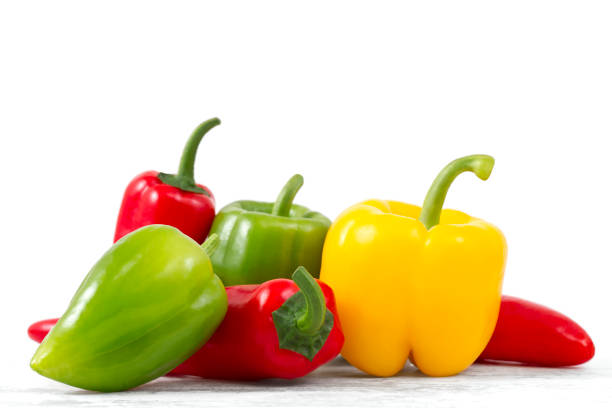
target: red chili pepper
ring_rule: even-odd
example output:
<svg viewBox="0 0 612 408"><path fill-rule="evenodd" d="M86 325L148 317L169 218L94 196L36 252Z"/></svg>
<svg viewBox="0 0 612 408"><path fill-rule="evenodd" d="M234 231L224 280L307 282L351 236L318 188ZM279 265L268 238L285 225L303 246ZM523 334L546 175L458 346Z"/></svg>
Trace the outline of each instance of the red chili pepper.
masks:
<svg viewBox="0 0 612 408"><path fill-rule="evenodd" d="M478 361L507 361L539 366L557 367L577 365L589 361L594 355L594 345L587 332L574 321L562 314L544 306L514 297L503 296L498 321L493 335Z"/></svg>
<svg viewBox="0 0 612 408"><path fill-rule="evenodd" d="M133 231L146 225L157 224L164 224L174 226L201 244L208 235L215 213L215 201L211 192L207 187L195 183L194 176L194 165L197 149L204 135L212 128L220 124L219 118L214 118L200 124L194 131L187 142L183 151L177 175L148 171L139 175L130 182L125 191L117 222L114 241Z"/></svg>
<svg viewBox="0 0 612 408"><path fill-rule="evenodd" d="M28 331L28 336L33 340L39 343L41 343L46 336L49 332L55 325L59 319L54 317L53 319L49 319L36 322L29 326Z"/></svg>
<svg viewBox="0 0 612 408"><path fill-rule="evenodd" d="M169 374L176 375L193 375L206 378L248 380L268 378L282 378L289 379L304 376L337 356L345 341L337 315L334 296L330 287L321 281L315 281L304 268L300 266L293 275L293 280L279 279L268 281L260 285L240 285L227 287L228 311L222 323L208 342L198 351ZM51 319L32 324L27 332L31 338L40 342L58 319Z"/></svg>

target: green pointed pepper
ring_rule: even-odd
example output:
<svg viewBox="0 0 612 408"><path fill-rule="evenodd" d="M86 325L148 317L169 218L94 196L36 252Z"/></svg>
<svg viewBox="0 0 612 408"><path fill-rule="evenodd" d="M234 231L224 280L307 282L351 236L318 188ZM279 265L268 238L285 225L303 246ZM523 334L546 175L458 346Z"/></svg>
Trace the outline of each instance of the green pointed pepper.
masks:
<svg viewBox="0 0 612 408"><path fill-rule="evenodd" d="M255 284L278 278L289 278L298 266L302 265L308 269L314 277L318 277L320 272L322 251L324 240L331 223L329 219L322 214L293 203L293 200L303 183L303 177L297 173L284 186L275 202L239 201L229 204L218 212L210 231L219 235L220 241L218 250L212 255L211 260L216 274L221 278L225 285Z"/></svg>
<svg viewBox="0 0 612 408"><path fill-rule="evenodd" d="M218 243L218 237L212 236L201 246L174 227L162 225L150 225L132 232L115 243L93 267L75 294L67 310L37 350L31 361L31 367L44 376L80 388L98 391L120 391L140 385L167 373L189 357L207 341L224 318L227 308L227 297L223 284L213 272L209 255Z"/></svg>

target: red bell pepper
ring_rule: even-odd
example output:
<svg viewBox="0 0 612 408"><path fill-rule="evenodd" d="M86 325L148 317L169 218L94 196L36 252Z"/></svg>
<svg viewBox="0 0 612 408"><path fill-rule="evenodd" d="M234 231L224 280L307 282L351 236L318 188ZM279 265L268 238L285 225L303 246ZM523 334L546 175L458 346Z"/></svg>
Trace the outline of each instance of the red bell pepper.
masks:
<svg viewBox="0 0 612 408"><path fill-rule="evenodd" d="M146 225L155 224L166 224L177 228L201 244L207 236L213 221L215 213L215 201L211 192L207 187L195 183L194 176L194 165L197 149L204 135L212 128L220 124L219 118L214 118L200 124L193 132L183 151L177 175L150 171L145 172L139 175L130 182L125 191L117 222L114 241L133 231Z"/></svg>
<svg viewBox="0 0 612 408"><path fill-rule="evenodd" d="M485 349L478 359L479 362L494 361L502 361L517 362L530 365L554 367L579 365L588 361L594 356L595 349L593 342L585 330L572 320L560 313L541 305L514 297L503 296L497 324L492 337Z"/></svg>
<svg viewBox="0 0 612 408"><path fill-rule="evenodd" d="M198 351L169 374L176 375L193 375L206 378L246 380L269 378L282 378L289 379L303 376L339 355L344 342L344 338L337 315L334 294L329 286L312 278L305 268L299 267L293 275L293 280L283 279L271 280L259 285L240 285L227 287L228 311L222 323L208 342ZM50 319L35 323L28 330L29 337L40 343L58 319Z"/></svg>
<svg viewBox="0 0 612 408"><path fill-rule="evenodd" d="M331 288L323 282L316 282L303 267L299 267L290 279L275 279L259 285L240 285L227 287L228 311L224 320L208 343L182 364L173 370L173 374L195 375L206 378L250 380L269 378L282 378L289 379L303 376L329 361L339 354L345 341L336 312L335 300Z"/></svg>

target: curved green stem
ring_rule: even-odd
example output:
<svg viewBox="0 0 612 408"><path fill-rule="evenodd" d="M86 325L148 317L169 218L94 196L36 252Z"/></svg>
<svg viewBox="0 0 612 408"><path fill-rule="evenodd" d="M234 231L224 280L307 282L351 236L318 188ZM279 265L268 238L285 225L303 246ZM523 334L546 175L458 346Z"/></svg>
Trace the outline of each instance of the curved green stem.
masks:
<svg viewBox="0 0 612 408"><path fill-rule="evenodd" d="M212 118L202 123L193 131L184 148L181 158L178 171L177 176L194 180L194 166L197 150L202 139L209 130L221 123L218 118Z"/></svg>
<svg viewBox="0 0 612 408"><path fill-rule="evenodd" d="M304 297L306 305L306 309L303 315L298 318L297 322L297 326L299 330L307 334L315 334L320 330L324 322L326 313L326 303L321 288L307 270L303 266L299 266L293 274L292 278L299 288Z"/></svg>
<svg viewBox="0 0 612 408"><path fill-rule="evenodd" d="M197 150L202 139L209 130L221 123L218 118L212 118L202 123L193 131L186 144L182 153L177 175L163 173L159 173L158 177L163 183L168 184L181 189L187 191L209 195L207 191L197 186L194 177L194 166Z"/></svg>
<svg viewBox="0 0 612 408"><path fill-rule="evenodd" d="M207 255L210 258L218 247L220 243L220 240L217 234L215 233L214 233L209 236L201 246L204 251Z"/></svg>
<svg viewBox="0 0 612 408"><path fill-rule="evenodd" d="M428 230L439 223L441 211L450 186L457 176L463 172L470 171L474 173L482 180L487 180L491 173L494 165L494 161L493 157L486 155L471 155L454 160L450 163L441 171L433 182L425 198L419 219Z"/></svg>
<svg viewBox="0 0 612 408"><path fill-rule="evenodd" d="M278 196L274 204L271 215L284 216L289 216L290 210L294 199L297 193L302 186L304 181L302 176L299 174L294 174L284 186Z"/></svg>

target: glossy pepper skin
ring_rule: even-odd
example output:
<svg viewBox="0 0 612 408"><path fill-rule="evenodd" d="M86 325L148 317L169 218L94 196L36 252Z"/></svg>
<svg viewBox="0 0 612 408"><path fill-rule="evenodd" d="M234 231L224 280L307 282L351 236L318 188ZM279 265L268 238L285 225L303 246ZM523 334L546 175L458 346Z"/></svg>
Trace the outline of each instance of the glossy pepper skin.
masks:
<svg viewBox="0 0 612 408"><path fill-rule="evenodd" d="M457 374L473 363L485 347L494 329L499 310L503 275L507 250L504 237L495 226L457 211L441 209L451 182L462 172L471 171L484 181L490 174L494 161L490 156L474 155L451 162L435 180L426 197L423 208L394 201L370 200L353 206L342 213L329 229L323 252L321 280L333 287L346 340L341 354L347 361L364 372L377 376L392 376L399 372L409 358L423 373L432 376L445 376Z"/></svg>
<svg viewBox="0 0 612 408"><path fill-rule="evenodd" d="M163 225L150 225L127 235L112 246L93 267L75 294L67 310L39 347L31 360L31 367L43 376L83 389L108 392L128 389L145 383L170 371L185 360L205 343L221 322L227 309L227 296L221 281L214 275L207 251L213 250L217 237L212 237L202 247L175 228Z"/></svg>
<svg viewBox="0 0 612 408"><path fill-rule="evenodd" d="M251 201L238 201L230 204L220 210L215 219L210 232L220 236L220 246L211 259L215 272L222 280L226 286L261 283L275 278L289 278L296 267L302 265L316 277L319 276L323 243L331 221L323 215L292 203L295 196L303 183L302 175L295 175L284 186L275 203Z"/></svg>
<svg viewBox="0 0 612 408"><path fill-rule="evenodd" d="M485 349L476 361L481 363L494 362L505 362L518 363L535 366L554 367L562 367L579 365L587 362L592 359L595 353L594 343L586 331L577 323L568 317L554 310L536 303L510 296L503 295L501 302L500 311L495 330ZM40 343L59 319L49 319L37 322L31 325L27 331L30 338Z"/></svg>
<svg viewBox="0 0 612 408"><path fill-rule="evenodd" d="M154 224L162 224L174 226L200 244L204 241L208 234L215 215L215 200L213 194L207 187L195 183L194 176L194 165L197 149L204 135L212 128L220 124L220 119L214 118L200 124L193 132L184 149L181 159L178 173L174 175L152 171L144 172L133 179L126 188L118 217L115 234L114 241L143 226Z"/></svg>
<svg viewBox="0 0 612 408"><path fill-rule="evenodd" d="M571 366L582 364L588 361L594 356L595 348L592 340L585 330L568 317L554 310L532 302L511 296L503 296L499 316L495 330L487 346L479 358L479 362L494 361L502 361L517 362L529 365L553 367Z"/></svg>
<svg viewBox="0 0 612 408"><path fill-rule="evenodd" d="M172 374L194 375L206 378L219 379L250 380L269 378L291 379L303 376L337 356L342 348L344 339L336 311L333 292L330 287L321 282L316 283L304 268L299 268L293 275L294 281L286 279L275 279L259 285L245 285L226 287L229 303L228 312L222 324L209 341L196 353L174 370Z"/></svg>
<svg viewBox="0 0 612 408"><path fill-rule="evenodd" d="M340 353L344 339L338 317L333 293L330 287L320 281L316 283L303 269L294 273L295 282L287 279L276 279L260 285L239 285L226 288L229 306L224 320L210 340L197 352L168 374L175 375L193 375L207 378L230 379L297 378L305 375L334 358ZM310 301L311 312L307 312L302 305L294 305L289 319L275 324L275 313L297 293L300 287ZM40 343L59 319L49 319L34 323L28 328L28 336ZM284 326L283 337L287 339L281 347L278 326ZM298 338L305 331L304 339L296 345L296 333ZM307 316L299 326L297 317ZM304 327L309 322L312 328ZM316 291L315 284L321 287Z"/></svg>
<svg viewBox="0 0 612 408"><path fill-rule="evenodd" d="M476 361L481 363L494 362L509 362L535 366L554 367L562 367L579 365L587 362L592 359L595 353L594 344L587 332L573 320L559 312L533 302L510 296L503 295L501 302L500 311L495 330L485 349ZM39 343L59 319L49 319L37 322L31 325L28 330L29 337Z"/></svg>

